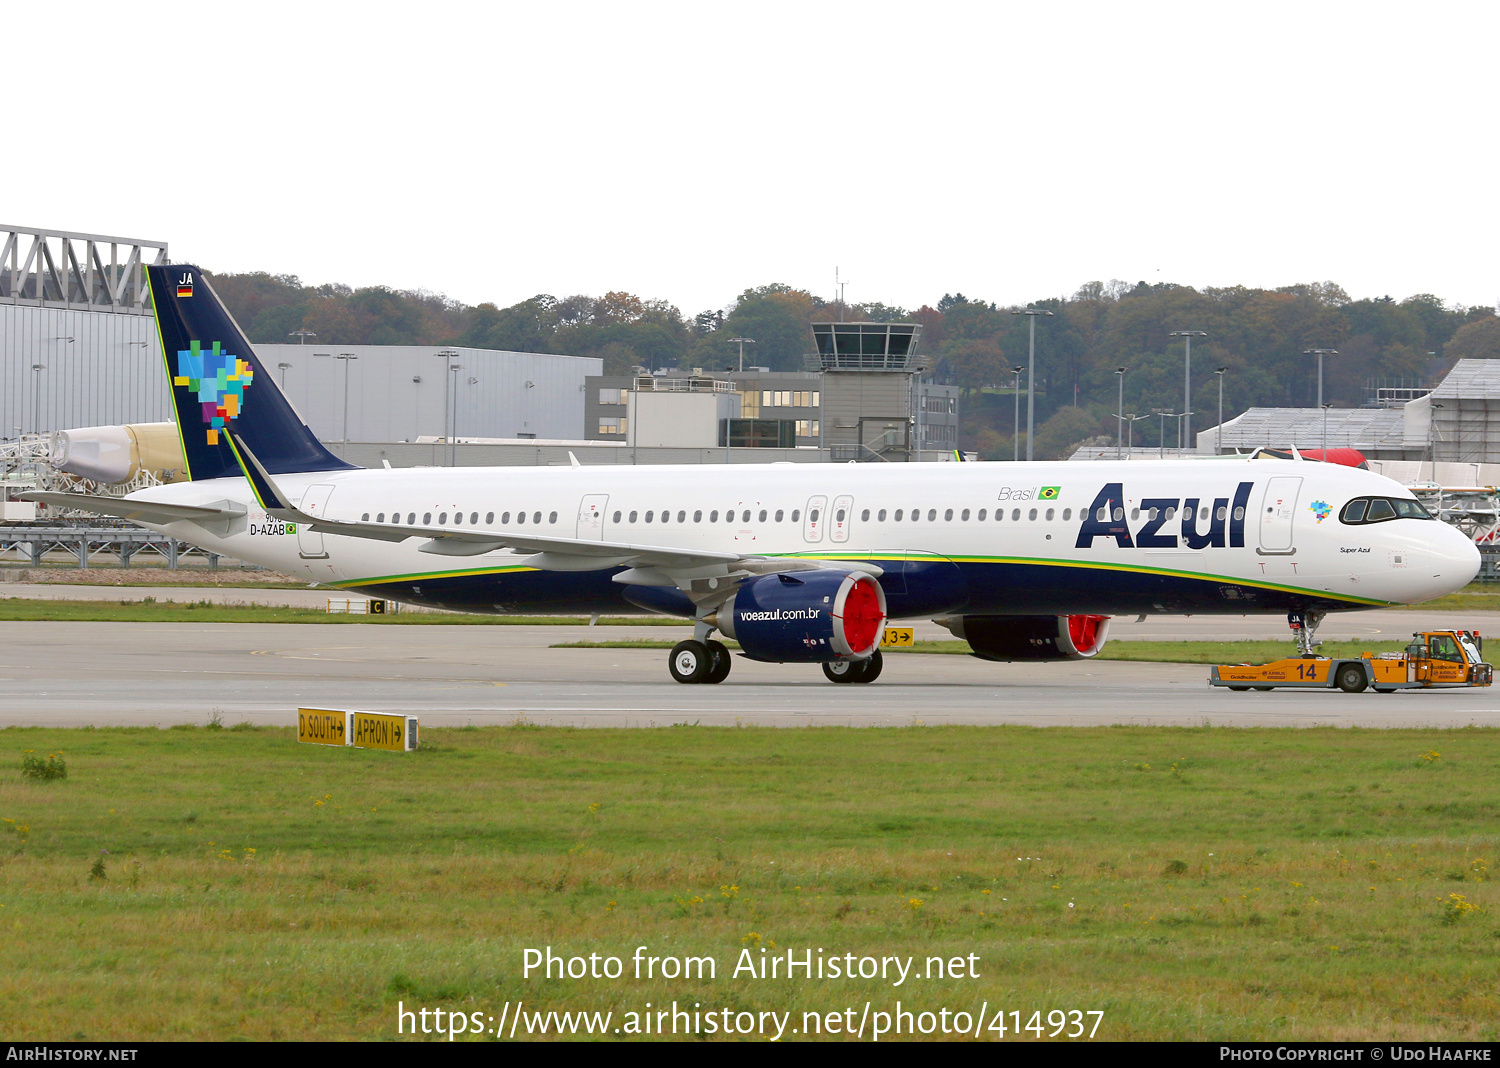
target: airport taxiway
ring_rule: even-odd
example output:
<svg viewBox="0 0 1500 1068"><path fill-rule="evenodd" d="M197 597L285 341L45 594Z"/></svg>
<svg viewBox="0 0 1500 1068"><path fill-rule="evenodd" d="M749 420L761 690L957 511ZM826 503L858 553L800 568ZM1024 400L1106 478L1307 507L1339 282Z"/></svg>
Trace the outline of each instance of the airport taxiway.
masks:
<svg viewBox="0 0 1500 1068"><path fill-rule="evenodd" d="M1204 666L1107 661L996 665L961 655L887 654L882 679L871 685L835 686L813 665L765 665L737 658L730 679L718 686L682 686L669 680L663 650L549 648L562 641L673 637L672 628L646 627L0 622L0 725L55 726L204 723L217 711L225 722L291 725L298 707L358 708L420 715L427 726L528 722L576 726L731 725L738 723L774 726L944 724L1313 726L1418 727L1500 726L1500 692L1487 689L1347 695L1337 691L1230 692L1207 687ZM1382 612L1330 619L1321 635L1403 638L1417 626L1485 627L1500 615ZM1240 617L1202 617L1173 623L1182 636L1217 637L1218 625Z"/></svg>

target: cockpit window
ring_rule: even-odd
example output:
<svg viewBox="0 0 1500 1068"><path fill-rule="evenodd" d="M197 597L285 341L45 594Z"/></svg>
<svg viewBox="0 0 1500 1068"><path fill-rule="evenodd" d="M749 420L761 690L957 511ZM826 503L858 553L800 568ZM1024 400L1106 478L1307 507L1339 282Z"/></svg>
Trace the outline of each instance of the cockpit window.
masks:
<svg viewBox="0 0 1500 1068"><path fill-rule="evenodd" d="M1347 525L1382 522L1402 518L1429 520L1433 518L1419 502L1413 499L1373 497L1352 499L1344 507L1340 515L1341 522Z"/></svg>

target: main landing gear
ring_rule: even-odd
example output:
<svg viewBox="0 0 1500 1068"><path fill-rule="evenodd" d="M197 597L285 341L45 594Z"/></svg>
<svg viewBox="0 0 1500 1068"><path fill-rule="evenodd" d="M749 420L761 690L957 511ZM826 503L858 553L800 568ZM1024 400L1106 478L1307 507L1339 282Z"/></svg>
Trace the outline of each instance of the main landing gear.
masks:
<svg viewBox="0 0 1500 1068"><path fill-rule="evenodd" d="M822 666L823 672L828 679L835 683L870 683L875 681L879 676L883 667L883 658L880 650L876 649L869 658L862 660L848 660L825 662Z"/></svg>
<svg viewBox="0 0 1500 1068"><path fill-rule="evenodd" d="M716 684L726 680L732 665L731 654L723 643L710 639L704 641L689 639L679 643L672 649L669 659L669 671L676 682L686 684L703 683ZM877 648L868 659L860 660L843 660L824 663L822 667L826 678L835 683L872 683L880 676L883 666L883 656Z"/></svg>
<svg viewBox="0 0 1500 1068"><path fill-rule="evenodd" d="M703 641L690 639L679 643L672 650L669 659L669 670L674 680L680 683L721 683L728 675L732 665L730 652L723 643L710 639Z"/></svg>
<svg viewBox="0 0 1500 1068"><path fill-rule="evenodd" d="M1288 624L1297 643L1300 657L1307 658L1316 656L1314 649L1322 643L1315 639L1316 632L1327 612L1310 609L1304 612L1288 612Z"/></svg>

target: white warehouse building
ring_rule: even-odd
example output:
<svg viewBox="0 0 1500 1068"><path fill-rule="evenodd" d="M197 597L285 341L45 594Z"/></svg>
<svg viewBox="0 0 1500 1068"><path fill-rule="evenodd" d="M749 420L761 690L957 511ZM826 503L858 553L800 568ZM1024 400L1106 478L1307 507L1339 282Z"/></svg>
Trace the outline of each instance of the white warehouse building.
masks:
<svg viewBox="0 0 1500 1068"><path fill-rule="evenodd" d="M81 427L155 422L171 419L164 364L144 279L144 265L169 262L165 242L0 225L0 439ZM255 345L264 367L284 384L286 394L320 439L329 442L394 442L448 437L495 438L582 439L586 377L602 374L601 359L479 349L418 346Z"/></svg>

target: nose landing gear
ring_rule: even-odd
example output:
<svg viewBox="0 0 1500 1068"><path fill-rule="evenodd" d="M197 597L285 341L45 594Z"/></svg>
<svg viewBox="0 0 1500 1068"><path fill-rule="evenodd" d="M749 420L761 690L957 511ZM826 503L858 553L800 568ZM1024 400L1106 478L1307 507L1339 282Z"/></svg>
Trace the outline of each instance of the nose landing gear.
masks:
<svg viewBox="0 0 1500 1068"><path fill-rule="evenodd" d="M1320 643L1315 638L1316 631L1327 613L1320 610L1309 610L1305 612L1289 612L1287 619L1298 646L1299 654L1303 657L1311 657L1316 655L1314 651Z"/></svg>

